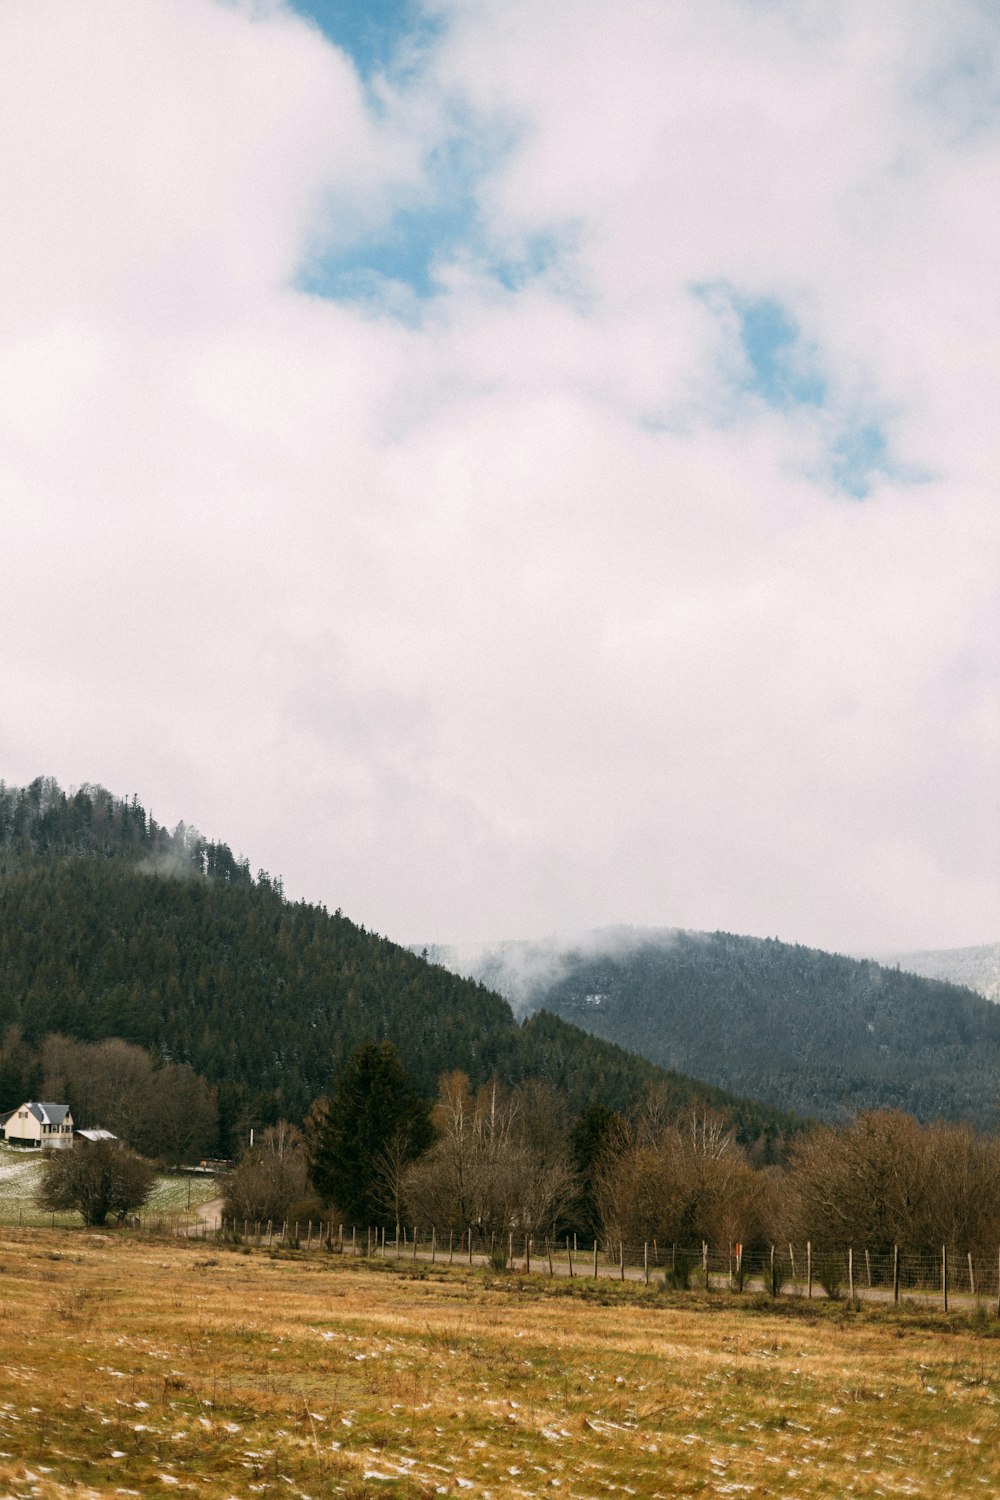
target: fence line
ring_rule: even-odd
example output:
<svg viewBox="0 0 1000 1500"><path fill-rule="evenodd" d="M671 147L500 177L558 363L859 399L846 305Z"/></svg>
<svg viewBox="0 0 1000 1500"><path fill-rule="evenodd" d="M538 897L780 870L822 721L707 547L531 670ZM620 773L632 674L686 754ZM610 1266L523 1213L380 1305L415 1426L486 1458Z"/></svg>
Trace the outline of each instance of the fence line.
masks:
<svg viewBox="0 0 1000 1500"><path fill-rule="evenodd" d="M475 1226L462 1230L400 1225L394 1231L311 1221L274 1225L269 1243L305 1251L320 1250L349 1259L374 1259L449 1264L466 1263L548 1277L604 1278L716 1290L765 1291L774 1297L791 1296L813 1299L892 1302L911 1300L948 1306L950 1297L994 1304L1000 1317L1000 1250L988 1256L945 1246L937 1253L909 1251L903 1246L881 1249L803 1245L712 1248L706 1241L697 1246L604 1238L581 1242L576 1235L535 1235L517 1231L490 1234ZM223 1239L246 1239L263 1244L262 1226L224 1219L205 1232Z"/></svg>
<svg viewBox="0 0 1000 1500"><path fill-rule="evenodd" d="M286 1221L219 1218L210 1221L180 1210L133 1215L122 1226L127 1232L248 1243L255 1247L337 1255L345 1259L478 1264L496 1270L551 1277L605 1278L682 1288L768 1292L772 1297L933 1304L947 1310L953 1298L979 1306L992 1305L1000 1318L1000 1246L994 1256L946 1245L936 1252L906 1250L905 1246L877 1249L853 1246L829 1248L811 1244L744 1247L738 1243L721 1250L704 1242L696 1246L607 1237L581 1241L576 1235L538 1235L512 1230L492 1234L475 1225L461 1229L399 1225L387 1234L385 1226L336 1226L329 1220ZM76 1222L67 1214L54 1215L31 1204L18 1204L16 1227L11 1221L4 1228L65 1228Z"/></svg>

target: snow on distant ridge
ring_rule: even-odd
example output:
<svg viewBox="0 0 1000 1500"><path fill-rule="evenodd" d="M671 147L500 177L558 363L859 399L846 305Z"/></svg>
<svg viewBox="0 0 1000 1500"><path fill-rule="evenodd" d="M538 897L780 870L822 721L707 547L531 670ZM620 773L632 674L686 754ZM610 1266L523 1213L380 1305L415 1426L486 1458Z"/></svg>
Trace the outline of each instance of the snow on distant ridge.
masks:
<svg viewBox="0 0 1000 1500"><path fill-rule="evenodd" d="M871 953L863 955L885 965L894 966L921 976L965 986L976 991L993 1002L1000 1003L1000 941L976 946L950 949L884 953Z"/></svg>

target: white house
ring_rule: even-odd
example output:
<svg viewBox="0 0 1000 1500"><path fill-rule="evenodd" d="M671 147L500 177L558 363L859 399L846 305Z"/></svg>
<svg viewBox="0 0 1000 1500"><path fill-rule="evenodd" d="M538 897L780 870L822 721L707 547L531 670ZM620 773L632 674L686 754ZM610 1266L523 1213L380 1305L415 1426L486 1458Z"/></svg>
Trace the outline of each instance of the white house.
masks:
<svg viewBox="0 0 1000 1500"><path fill-rule="evenodd" d="M3 1123L5 1140L13 1144L56 1149L71 1148L73 1144L73 1123L71 1114L68 1106L49 1102L27 1102L5 1116Z"/></svg>

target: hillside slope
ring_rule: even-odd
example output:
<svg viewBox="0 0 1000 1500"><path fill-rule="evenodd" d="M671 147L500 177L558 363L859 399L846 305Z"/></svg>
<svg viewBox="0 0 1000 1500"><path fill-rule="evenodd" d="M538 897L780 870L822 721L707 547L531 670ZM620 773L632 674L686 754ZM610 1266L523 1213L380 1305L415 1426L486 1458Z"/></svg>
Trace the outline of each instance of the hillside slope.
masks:
<svg viewBox="0 0 1000 1500"><path fill-rule="evenodd" d="M780 942L733 935L618 929L593 935L579 945L507 943L488 951L434 950L439 961L486 980L527 1013L541 1006L599 1036L630 1048L662 1066L696 1074L737 1093L749 1093L776 1106L835 1119L865 1107L899 1107L923 1118L966 1118L985 1125L995 1123L1000 1073L1000 1008L969 990L879 965Z"/></svg>
<svg viewBox="0 0 1000 1500"><path fill-rule="evenodd" d="M116 1035L191 1066L218 1086L224 1128L242 1116L300 1119L350 1050L365 1038L393 1040L420 1090L433 1095L441 1072L462 1068L476 1084L495 1074L507 1083L539 1075L564 1088L576 1109L598 1100L619 1108L661 1081L681 1104L697 1097L732 1107L746 1137L781 1130L788 1122L687 1078L671 1075L550 1015L540 1014L520 1023L500 996L318 906L286 901L277 882L262 872L255 878L224 844L209 844L190 828L167 833L140 807L92 786L68 798L50 781L20 791L0 785L0 1029L18 1025L30 1043L55 1030L86 1041Z"/></svg>

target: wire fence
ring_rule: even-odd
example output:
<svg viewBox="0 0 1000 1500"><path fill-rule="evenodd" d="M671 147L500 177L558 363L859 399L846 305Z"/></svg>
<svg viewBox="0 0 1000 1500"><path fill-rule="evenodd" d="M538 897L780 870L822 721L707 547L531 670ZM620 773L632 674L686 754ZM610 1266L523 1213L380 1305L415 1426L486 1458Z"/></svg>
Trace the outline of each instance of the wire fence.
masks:
<svg viewBox="0 0 1000 1500"><path fill-rule="evenodd" d="M478 1266L500 1273L572 1278L607 1279L675 1289L766 1293L769 1297L937 1306L992 1306L1000 1317L1000 1246L994 1255L947 1245L933 1252L897 1246L876 1249L787 1244L719 1247L614 1238L584 1239L575 1235L536 1235L520 1231L488 1232L479 1226L460 1230L401 1225L393 1228L338 1225L328 1220L248 1220L201 1213L195 1208L130 1215L119 1228L140 1235L177 1237L338 1256L345 1259ZM79 1215L44 1212L32 1199L7 1206L7 1228L79 1228Z"/></svg>
<svg viewBox="0 0 1000 1500"><path fill-rule="evenodd" d="M488 1233L477 1227L456 1231L403 1226L393 1229L336 1225L327 1221L284 1223L229 1219L202 1226L202 1232L221 1239L268 1248L283 1247L332 1254L347 1258L490 1266L494 1271L555 1277L608 1278L670 1288L766 1292L769 1296L899 1303L905 1301L948 1306L952 1301L994 1304L1000 1317L1000 1247L991 1255L945 1246L938 1251L917 1251L898 1246L878 1250L798 1245L713 1248L706 1243L691 1245L526 1234L522 1232Z"/></svg>

